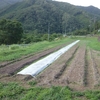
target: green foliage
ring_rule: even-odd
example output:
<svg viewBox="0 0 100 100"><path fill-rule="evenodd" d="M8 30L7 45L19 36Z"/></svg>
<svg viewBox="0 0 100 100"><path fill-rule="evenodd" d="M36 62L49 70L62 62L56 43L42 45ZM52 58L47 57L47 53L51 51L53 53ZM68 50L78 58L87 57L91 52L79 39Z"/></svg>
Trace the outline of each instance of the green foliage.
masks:
<svg viewBox="0 0 100 100"><path fill-rule="evenodd" d="M14 83L0 83L0 100L81 100L83 97L84 99L85 100L99 100L100 98L100 92L99 90L91 91L93 90L81 92L79 91L74 91L70 89L70 88L66 86L65 87L55 86L57 87L53 86L49 88L36 87L32 85L33 86L28 89L26 89L21 86L18 85L20 84ZM80 97L81 99L79 99Z"/></svg>
<svg viewBox="0 0 100 100"><path fill-rule="evenodd" d="M93 49L100 51L100 41L99 43L98 38L89 38L90 41L88 42L88 46Z"/></svg>
<svg viewBox="0 0 100 100"><path fill-rule="evenodd" d="M21 43L27 43L25 44L30 43L43 41L54 41L56 38L61 38L62 35L58 33L48 34L49 33L43 34L41 34L32 32L32 33L23 34L23 36L21 40ZM48 39L49 37L49 40Z"/></svg>
<svg viewBox="0 0 100 100"><path fill-rule="evenodd" d="M82 11L76 7L67 3L63 3L50 0L25 0L25 1L15 4L4 10L0 12L0 18L4 18L15 19L20 20L18 21L22 22L24 28L26 33L32 31L37 30L38 33L47 33L49 28L51 34L52 33L63 33L73 31L77 29L79 29L87 27L89 24L89 20L91 19L87 17L85 12ZM49 24L49 27L48 26Z"/></svg>
<svg viewBox="0 0 100 100"><path fill-rule="evenodd" d="M100 91L86 91L85 94L86 98L92 100L99 100L100 98Z"/></svg>
<svg viewBox="0 0 100 100"><path fill-rule="evenodd" d="M84 44L88 47L95 50L100 51L100 41L98 41L98 37L93 36L89 37L91 36L74 36L70 38L73 38L71 39L81 40L80 43L80 45L83 45Z"/></svg>
<svg viewBox="0 0 100 100"><path fill-rule="evenodd" d="M43 41L42 38L43 34L33 33L26 33L28 34L23 34L23 36L21 40L21 43L25 43L26 44L30 43Z"/></svg>
<svg viewBox="0 0 100 100"><path fill-rule="evenodd" d="M14 50L19 49L21 47L18 45L14 45L16 44L9 46L9 49Z"/></svg>
<svg viewBox="0 0 100 100"><path fill-rule="evenodd" d="M96 30L100 29L100 21L96 21L94 27L95 31Z"/></svg>
<svg viewBox="0 0 100 100"><path fill-rule="evenodd" d="M19 97L17 96L20 95L24 90L24 88L23 88L16 83L10 83L6 84L0 83L0 100L6 100L4 99L11 100L18 100Z"/></svg>
<svg viewBox="0 0 100 100"><path fill-rule="evenodd" d="M81 35L79 36L84 35L82 36L89 34L89 32L87 30L83 29L79 30L77 30L73 32L73 35Z"/></svg>
<svg viewBox="0 0 100 100"><path fill-rule="evenodd" d="M12 50L13 49L9 49L15 45L12 46L13 45L8 46L4 45L0 46L0 61L4 61L13 60L19 58L23 56L25 56L29 54L34 54L43 50L49 49L55 47L59 45L64 44L66 43L67 46L67 43L71 42L72 41L74 41L68 38L62 39L59 38L59 40L51 41L52 42L46 41L36 43L26 44L19 45L19 48L17 44L17 47L15 46L17 48Z"/></svg>
<svg viewBox="0 0 100 100"><path fill-rule="evenodd" d="M92 18L96 17L98 20L100 13L100 9L97 8L93 6L84 7L80 6L78 8L88 13L89 16L87 16Z"/></svg>
<svg viewBox="0 0 100 100"><path fill-rule="evenodd" d="M23 0L8 0L10 1L7 0L3 1L1 0L0 3L0 9L4 9L2 8L7 7L11 5L12 4L14 4L18 2L21 2Z"/></svg>
<svg viewBox="0 0 100 100"><path fill-rule="evenodd" d="M30 89L29 92L20 100L29 100L27 99L31 100L35 99L33 100L71 100L73 98L72 95L71 90L67 87L62 88L64 87L58 87L44 88L40 88L42 87L36 88L37 87Z"/></svg>
<svg viewBox="0 0 100 100"><path fill-rule="evenodd" d="M100 43L96 37L85 37L87 36L83 37L85 36L80 37L74 36L70 38L64 38L66 39L62 38L64 39L60 38L60 34L59 36L58 34L56 35L57 34L52 34L51 36L53 35L53 37L54 38L50 37L55 40L50 42L49 41L45 41L41 42L28 44L16 45L8 45L10 46L2 45L0 47L0 61L5 61L17 59L25 55L32 54L34 54L43 50L55 47L56 46L66 43L67 46L67 43L72 42L70 41L79 40L77 39L81 40L80 44L83 43L84 43L89 47L96 50L100 51ZM43 36L40 38L43 39ZM44 40L48 38L46 36L46 38ZM55 37L59 37L59 38L57 38Z"/></svg>
<svg viewBox="0 0 100 100"><path fill-rule="evenodd" d="M0 44L11 44L18 43L18 40L19 42L22 36L23 31L21 23L20 23L16 21L13 21L4 19L0 21Z"/></svg>

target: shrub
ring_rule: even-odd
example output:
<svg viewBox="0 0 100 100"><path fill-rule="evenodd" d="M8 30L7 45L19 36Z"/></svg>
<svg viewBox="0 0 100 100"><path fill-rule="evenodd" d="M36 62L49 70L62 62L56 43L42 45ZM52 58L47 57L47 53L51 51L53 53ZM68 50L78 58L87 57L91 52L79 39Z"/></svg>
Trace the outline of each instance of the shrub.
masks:
<svg viewBox="0 0 100 100"><path fill-rule="evenodd" d="M21 47L18 45L14 45L16 44L9 46L9 49L14 50L19 49Z"/></svg>

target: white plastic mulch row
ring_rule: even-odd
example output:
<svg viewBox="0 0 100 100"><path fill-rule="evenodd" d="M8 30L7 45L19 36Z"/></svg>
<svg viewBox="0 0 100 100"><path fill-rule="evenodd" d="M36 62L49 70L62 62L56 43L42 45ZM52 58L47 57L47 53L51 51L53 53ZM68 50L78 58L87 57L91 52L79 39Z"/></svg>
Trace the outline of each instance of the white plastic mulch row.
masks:
<svg viewBox="0 0 100 100"><path fill-rule="evenodd" d="M35 76L43 70L52 63L63 54L67 51L73 46L81 40L78 40L76 41L61 49L55 52L40 60L35 63L32 64L26 68L16 74L29 75L30 75L34 77Z"/></svg>

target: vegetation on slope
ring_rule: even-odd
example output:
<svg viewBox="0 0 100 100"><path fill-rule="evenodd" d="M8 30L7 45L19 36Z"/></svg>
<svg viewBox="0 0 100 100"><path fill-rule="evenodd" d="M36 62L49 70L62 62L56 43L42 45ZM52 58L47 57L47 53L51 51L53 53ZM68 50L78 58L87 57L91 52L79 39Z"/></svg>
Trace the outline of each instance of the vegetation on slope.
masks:
<svg viewBox="0 0 100 100"><path fill-rule="evenodd" d="M47 33L49 28L50 33L55 33L53 32L59 33L63 33L72 31L78 29L85 28L88 24L89 26L89 18L87 18L86 13L85 13L81 10L74 6L67 3L63 3L50 0L24 0L24 1L13 5L6 9L0 11L0 18L16 19L24 24L23 25L25 32L34 31L36 31L40 33Z"/></svg>
<svg viewBox="0 0 100 100"><path fill-rule="evenodd" d="M73 35L71 34L78 35L86 35L92 33L90 32L94 32L91 34L96 34L98 30L100 27L100 22L97 17L97 19L93 19L95 18L93 17L99 16L99 9L92 7L92 12L87 7L86 10L82 9L83 8L82 7L77 7L73 5L66 3L58 2L50 0L24 0L23 2L19 2L14 4L11 6L1 10L0 13L0 15L1 23L3 18L7 19L11 19L9 21L17 20L22 23L22 25L24 33L32 33L30 34L23 34L23 36L20 41L15 42L17 43L24 43L37 42L47 40L48 37L49 39L49 35L51 35L49 41L54 40L60 32L60 35L64 34L67 35ZM1 44L11 44L16 43L14 42L11 43L3 42L1 40L5 41L6 38L4 38L1 36L0 43ZM8 32L12 30L10 29L5 33L10 33ZM2 34L1 30L0 28L0 34ZM12 33L12 37L17 37L13 35ZM2 27L2 24L0 24L0 27ZM92 16L91 17L91 13L94 15ZM17 32L14 28L13 30ZM53 33L57 35L52 35ZM11 39L8 40L11 41ZM4 29L5 31L5 28ZM72 32L74 33L71 33Z"/></svg>
<svg viewBox="0 0 100 100"><path fill-rule="evenodd" d="M15 3L23 1L21 0L0 0L0 9L4 9L2 8L13 5Z"/></svg>

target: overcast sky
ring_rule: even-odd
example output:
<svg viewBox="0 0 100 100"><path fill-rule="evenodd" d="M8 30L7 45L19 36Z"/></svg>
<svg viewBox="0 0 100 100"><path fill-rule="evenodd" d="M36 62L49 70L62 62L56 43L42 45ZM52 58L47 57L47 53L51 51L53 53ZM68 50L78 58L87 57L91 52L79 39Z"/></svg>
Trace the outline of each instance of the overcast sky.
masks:
<svg viewBox="0 0 100 100"><path fill-rule="evenodd" d="M92 5L99 8L100 10L100 0L54 0L56 1L60 1L67 2L74 5L78 5L81 6L79 5L84 6L88 6Z"/></svg>

